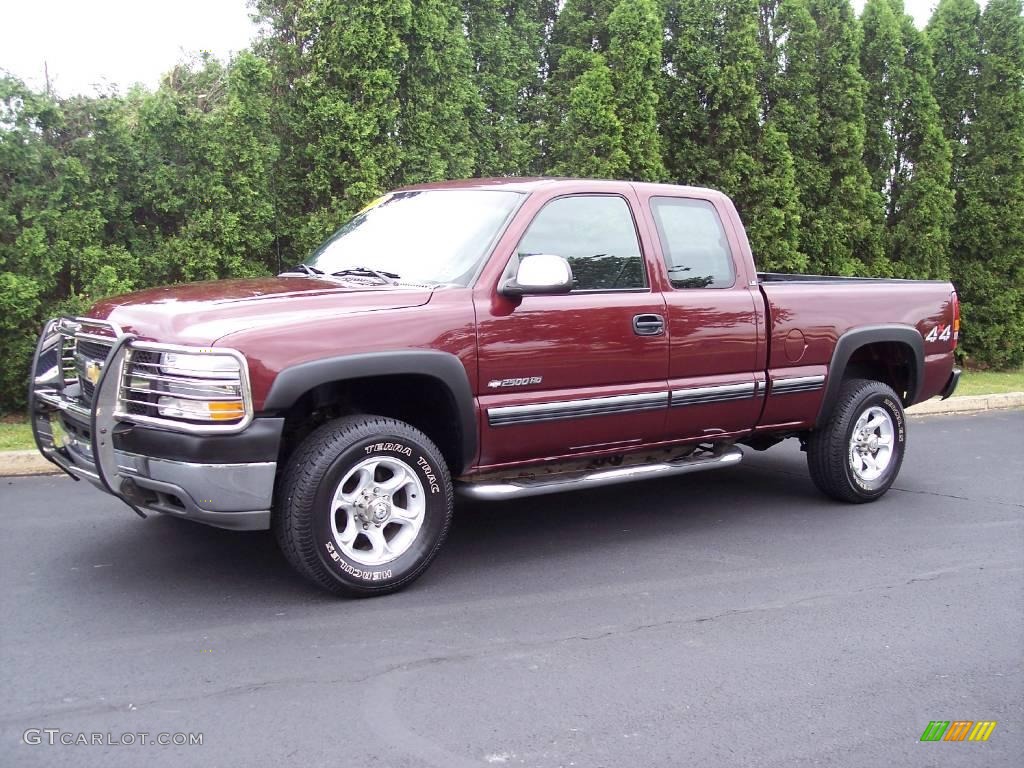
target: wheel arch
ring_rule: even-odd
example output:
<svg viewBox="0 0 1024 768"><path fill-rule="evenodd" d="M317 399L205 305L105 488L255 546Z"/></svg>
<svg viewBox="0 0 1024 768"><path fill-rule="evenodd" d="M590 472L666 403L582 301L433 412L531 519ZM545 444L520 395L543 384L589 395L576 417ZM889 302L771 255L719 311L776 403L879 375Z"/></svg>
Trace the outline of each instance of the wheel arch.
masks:
<svg viewBox="0 0 1024 768"><path fill-rule="evenodd" d="M825 391L816 422L816 427L827 423L837 403L842 384L850 375L877 380L890 385L897 391L905 407L918 401L924 377L924 342L919 330L909 325L891 324L857 328L846 332L837 341L829 367Z"/></svg>
<svg viewBox="0 0 1024 768"><path fill-rule="evenodd" d="M402 386L417 393L410 401L414 407L419 396L438 407L438 412L424 415L428 419L408 418L401 419L419 428L438 443L454 474L460 474L475 460L478 449L478 432L475 401L466 370L459 358L452 354L433 350L408 350L333 357L299 364L285 369L277 375L266 397L263 410L290 415L297 410L351 395L357 405L369 405L372 413L401 418L401 408L374 407ZM430 427L435 424L444 425L438 428L444 432L439 439Z"/></svg>

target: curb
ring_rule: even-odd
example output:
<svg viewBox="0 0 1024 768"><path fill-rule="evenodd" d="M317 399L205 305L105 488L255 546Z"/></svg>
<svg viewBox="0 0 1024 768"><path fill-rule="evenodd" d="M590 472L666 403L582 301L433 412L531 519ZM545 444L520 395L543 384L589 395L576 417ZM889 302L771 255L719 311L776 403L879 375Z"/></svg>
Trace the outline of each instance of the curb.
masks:
<svg viewBox="0 0 1024 768"><path fill-rule="evenodd" d="M975 413L993 410L1002 410L1020 408L1024 408L1024 392L1012 392L997 394L952 397L944 401L936 399L925 401L909 408L906 412L911 416L945 414Z"/></svg>
<svg viewBox="0 0 1024 768"><path fill-rule="evenodd" d="M36 450L26 450L24 451L6 451L0 452L0 477L51 474L63 474L61 470L45 458Z"/></svg>
<svg viewBox="0 0 1024 768"><path fill-rule="evenodd" d="M913 406L906 411L909 416L922 416L946 414L968 414L988 411L1024 408L1024 392L972 396L952 397L944 401L933 399ZM61 470L44 458L35 449L25 451L0 451L0 477L62 474Z"/></svg>

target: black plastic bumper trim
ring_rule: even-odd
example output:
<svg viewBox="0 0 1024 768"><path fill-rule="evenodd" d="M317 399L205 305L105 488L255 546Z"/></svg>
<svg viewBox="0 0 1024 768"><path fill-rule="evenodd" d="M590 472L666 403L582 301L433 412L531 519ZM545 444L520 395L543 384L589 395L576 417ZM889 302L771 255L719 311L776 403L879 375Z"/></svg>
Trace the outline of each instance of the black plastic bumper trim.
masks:
<svg viewBox="0 0 1024 768"><path fill-rule="evenodd" d="M941 400L947 399L955 393L962 371L960 368L954 367L949 380L941 392Z"/></svg>
<svg viewBox="0 0 1024 768"><path fill-rule="evenodd" d="M154 458L196 463L248 463L277 461L284 419L276 417L257 417L243 432L226 435L194 435L127 424L117 428L114 434L114 444L118 450Z"/></svg>

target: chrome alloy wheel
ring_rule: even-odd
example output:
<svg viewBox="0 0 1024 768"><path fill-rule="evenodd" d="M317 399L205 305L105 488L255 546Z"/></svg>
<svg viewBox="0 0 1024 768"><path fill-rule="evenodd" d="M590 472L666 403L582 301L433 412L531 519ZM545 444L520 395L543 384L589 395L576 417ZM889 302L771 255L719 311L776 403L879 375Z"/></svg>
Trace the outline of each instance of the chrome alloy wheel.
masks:
<svg viewBox="0 0 1024 768"><path fill-rule="evenodd" d="M851 468L858 478L866 482L875 481L886 471L893 457L894 441L894 424L889 412L878 406L872 406L863 412L854 426L849 445L849 459Z"/></svg>
<svg viewBox="0 0 1024 768"><path fill-rule="evenodd" d="M423 486L416 472L401 460L389 457L372 457L360 462L347 473L337 487L332 500L331 523L334 542L345 556L364 566L377 566L391 562L405 553L415 540L423 524L426 504Z"/></svg>

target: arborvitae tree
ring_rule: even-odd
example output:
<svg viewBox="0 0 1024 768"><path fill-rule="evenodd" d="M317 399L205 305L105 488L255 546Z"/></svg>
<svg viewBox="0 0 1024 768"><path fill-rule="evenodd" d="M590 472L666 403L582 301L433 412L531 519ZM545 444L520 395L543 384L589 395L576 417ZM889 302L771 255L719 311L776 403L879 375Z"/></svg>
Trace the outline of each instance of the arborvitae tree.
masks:
<svg viewBox="0 0 1024 768"><path fill-rule="evenodd" d="M695 184L713 177L717 170L705 141L711 134L710 127L719 70L718 62L715 0L667 0L665 18L667 35L663 49L663 72L659 102L659 121L662 127L665 164L670 178L676 182Z"/></svg>
<svg viewBox="0 0 1024 768"><path fill-rule="evenodd" d="M867 82L865 163L872 178L873 190L883 196L886 204L885 243L895 274L905 277L947 278L949 233L953 211L953 196L950 186L950 149L942 133L937 105L930 91L932 68L930 49L923 34L915 26L912 18L903 13L902 0L868 0L862 18L864 40L861 52L861 70Z"/></svg>
<svg viewBox="0 0 1024 768"><path fill-rule="evenodd" d="M536 162L537 150L533 141L533 117L541 84L540 69L544 38L543 0L463 0L468 39L474 62L474 78L485 109L471 127L479 155L479 170L483 176L529 174Z"/></svg>
<svg viewBox="0 0 1024 768"><path fill-rule="evenodd" d="M964 158L967 140L967 129L974 117L980 49L979 31L980 27L980 8L975 0L940 0L927 26L927 35L932 49L934 66L931 87L937 102L944 134L951 144L953 156L953 182L956 189L961 186L964 176Z"/></svg>
<svg viewBox="0 0 1024 768"><path fill-rule="evenodd" d="M412 0L411 22L404 38L408 56L398 94L401 105L397 131L402 164L393 183L405 184L471 176L477 167L476 148L472 146L470 125L479 123L483 116L483 104L472 76L473 64L463 27L461 8L458 0Z"/></svg>
<svg viewBox="0 0 1024 768"><path fill-rule="evenodd" d="M59 313L80 313L101 295L187 279L267 273L292 263L366 201L399 182L448 176L542 172L601 177L660 178L658 143L668 179L722 188L736 199L761 269L816 271L941 277L949 200L947 143L953 147L952 185L957 193L950 248L951 270L965 307L963 347L972 362L996 367L1024 362L1024 39L1021 0L989 0L983 19L974 0L939 0L924 41L896 0L868 0L863 43L848 0L292 0L252 0L264 34L251 51L226 64L204 55L173 68L157 89L57 98L0 75L0 410L24 406L26 360L43 319Z"/></svg>
<svg viewBox="0 0 1024 768"><path fill-rule="evenodd" d="M539 112L540 123L537 127L537 141L542 153L539 169L542 173L550 173L555 165L563 167L565 154L558 146L557 136L565 135L563 124L571 108L570 101L571 93L584 73L594 69L608 69L604 55L608 49L607 18L616 0L567 0L553 18L545 56L547 71ZM603 90L599 83L601 75L595 73L588 76L587 89L595 88ZM621 124L616 116L619 134L609 138L612 144L621 148ZM600 59L595 59L589 54L600 53Z"/></svg>
<svg viewBox="0 0 1024 768"><path fill-rule="evenodd" d="M661 145L657 121L657 80L661 65L662 24L654 0L621 0L608 17L609 47L607 57L615 90L616 112L623 130L623 148L628 158L628 177L639 180L656 181L665 178L665 170L661 157Z"/></svg>
<svg viewBox="0 0 1024 768"><path fill-rule="evenodd" d="M900 21L893 6L900 0L867 0L860 20L863 34L860 56L861 73L866 80L866 94L864 102L865 127L864 160L871 177L873 188L883 194L888 190L896 155L896 134L898 127L892 122L905 107L908 75L904 60L905 54Z"/></svg>
<svg viewBox="0 0 1024 768"><path fill-rule="evenodd" d="M607 52L609 45L608 18L618 0L566 0L554 21L550 36L549 49L549 60L552 72L557 70L562 53L568 49L577 49L587 51Z"/></svg>
<svg viewBox="0 0 1024 768"><path fill-rule="evenodd" d="M820 131L818 109L817 74L818 30L805 0L763 0L761 15L763 48L772 56L765 68L766 73L762 78L762 101L764 114L786 135L792 152L795 170L800 183L801 208L812 210L816 201L813 194L827 183L823 164L815 152ZM810 217L804 215L803 229L811 224Z"/></svg>
<svg viewBox="0 0 1024 768"><path fill-rule="evenodd" d="M785 21L780 18L780 6L783 0L758 0L758 36L762 54L758 63L758 88L762 98L762 112L766 115L771 112L778 98L778 75L784 63L782 51L786 35Z"/></svg>
<svg viewBox="0 0 1024 768"><path fill-rule="evenodd" d="M1024 23L1021 0L990 0L983 14L980 28L981 50L975 120L968 127L964 182L954 234L953 273L964 303L965 345L968 354L978 362L995 366L1019 365L1024 359Z"/></svg>
<svg viewBox="0 0 1024 768"><path fill-rule="evenodd" d="M759 172L751 179L749 192L743 196L746 200L744 213L748 218L746 227L759 271L804 272L808 266L808 257L799 248L801 213L795 165L784 134L770 120L762 127L755 156Z"/></svg>
<svg viewBox="0 0 1024 768"><path fill-rule="evenodd" d="M663 124L678 123L685 132L684 143L704 145L707 163L697 163L681 157L679 151L670 153L670 161L683 161L678 165L670 164L670 171L678 177L697 171L692 181L712 184L730 193L742 191L757 168L752 154L758 138L759 118L759 98L756 86L756 67L758 56L756 19L751 1L725 2L721 0L672 0L669 11L669 34L674 43L668 50L668 110L663 113ZM704 46L690 45L695 34L704 39Z"/></svg>
<svg viewBox="0 0 1024 768"><path fill-rule="evenodd" d="M551 131L552 146L548 156L550 172L557 175L603 178L620 178L628 172L629 160L623 148L622 126L616 114L616 101L611 75L602 55L577 49L567 49L560 58L560 66L565 74L574 73L569 81L565 109Z"/></svg>
<svg viewBox="0 0 1024 768"><path fill-rule="evenodd" d="M886 274L889 269L882 254L881 225L883 212L881 197L871 189L871 181L863 162L864 140L864 81L859 71L860 34L849 0L782 0L776 22L786 30L782 48L783 67L777 79L777 101L772 107L782 131L786 131L794 158L801 199L801 251L809 257L812 270L833 274Z"/></svg>
<svg viewBox="0 0 1024 768"><path fill-rule="evenodd" d="M309 214L318 204L311 193L307 179L314 167L315 159L309 149L306 91L299 86L310 74L313 68L313 41L319 34L318 20L321 16L317 4L308 0L253 0L254 16L265 32L253 45L254 53L268 62L271 70L271 101L269 117L280 149L275 165L271 201L274 208L275 226L274 252L281 254L282 265L286 267L297 258L303 258L319 233L319 227L312 234L305 231Z"/></svg>
<svg viewBox="0 0 1024 768"><path fill-rule="evenodd" d="M305 158L306 209L311 211L299 227L297 249L302 254L367 201L387 188L395 177L402 157L396 127L401 109L399 94L402 73L408 57L404 37L409 28L411 9L410 0L321 0L308 6L298 20L313 33L296 35L297 39L306 41L300 57L308 60L297 82L296 138Z"/></svg>
<svg viewBox="0 0 1024 768"><path fill-rule="evenodd" d="M819 134L816 66L818 31L804 0L761 0L759 32L764 59L759 80L762 108L768 128L778 131L779 139L785 143L792 160L792 182L786 181L784 174L778 186L794 185L797 197L792 218L799 216L799 228L796 235L797 245L788 263L784 261L776 268L785 271L806 271L810 262L808 246L816 242L815 232L821 224L813 209L816 204L815 191L825 186L826 172L819 158L807 152L806 148L815 145ZM765 153L773 144L767 136L761 145ZM758 194L771 195L775 187L768 187Z"/></svg>
<svg viewBox="0 0 1024 768"><path fill-rule="evenodd" d="M668 152L669 174L683 183L700 183L721 189L732 196L742 214L760 267L767 269L798 269L802 264L797 245L799 216L792 158L782 136L771 123L763 124L760 118L761 101L757 85L759 50L756 0L674 0L668 10L669 45L665 89L667 100L661 121L681 144ZM692 45L694 34L703 37L703 45ZM686 151L699 147L693 158Z"/></svg>
<svg viewBox="0 0 1024 768"><path fill-rule="evenodd" d="M937 104L929 88L932 75L931 51L926 37L915 25L912 17L903 14L902 29L909 75L903 130L899 140L888 209L888 254L898 274L908 277L948 279L950 274L949 259L950 233L954 218L955 196L951 186L952 156L950 145L943 132Z"/></svg>

